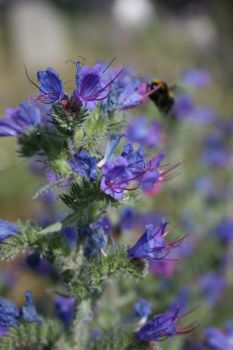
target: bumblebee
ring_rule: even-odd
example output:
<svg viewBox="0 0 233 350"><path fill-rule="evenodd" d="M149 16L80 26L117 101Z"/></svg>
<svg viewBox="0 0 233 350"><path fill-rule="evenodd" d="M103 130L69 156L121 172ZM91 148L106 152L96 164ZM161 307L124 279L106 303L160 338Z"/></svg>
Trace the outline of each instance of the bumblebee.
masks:
<svg viewBox="0 0 233 350"><path fill-rule="evenodd" d="M174 103L174 97L173 88L168 86L165 81L159 80L153 80L152 82L148 84L149 91L152 90L151 94L149 94L149 98L153 101L158 108L161 113L168 114L172 107Z"/></svg>

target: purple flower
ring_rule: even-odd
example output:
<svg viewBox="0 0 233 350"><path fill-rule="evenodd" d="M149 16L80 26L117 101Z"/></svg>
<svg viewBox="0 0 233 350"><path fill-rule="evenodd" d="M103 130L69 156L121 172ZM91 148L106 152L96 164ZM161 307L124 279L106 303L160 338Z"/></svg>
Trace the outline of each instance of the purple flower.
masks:
<svg viewBox="0 0 233 350"><path fill-rule="evenodd" d="M151 224L146 226L146 231L139 239L134 246L128 249L127 254L128 258L132 259L137 258L149 260L160 260L166 258L172 249L179 246L182 241L183 241L184 237L171 242L165 242L165 236L171 232L167 230L167 223L165 222L156 227Z"/></svg>
<svg viewBox="0 0 233 350"><path fill-rule="evenodd" d="M139 185L142 190L146 191L152 188L155 184L161 178L162 174L159 170L160 163L165 156L161 155L158 156L146 163L145 164L144 157L144 152L141 146L135 153L131 144L127 144L124 149L121 155L127 159L128 163L128 169L132 172L133 176L130 181L136 181Z"/></svg>
<svg viewBox="0 0 233 350"><path fill-rule="evenodd" d="M208 135L207 134L207 138L204 141L203 150L201 156L201 161L209 166L214 167L221 167L226 165L229 160L230 156L228 151L225 146L223 138L223 136L220 132L216 130L215 132Z"/></svg>
<svg viewBox="0 0 233 350"><path fill-rule="evenodd" d="M40 92L39 100L45 103L51 104L53 103L57 103L63 99L65 95L62 81L61 81L59 76L55 70L49 67L47 70L41 70L37 72L37 78L40 84L39 88Z"/></svg>
<svg viewBox="0 0 233 350"><path fill-rule="evenodd" d="M200 106L195 108L189 117L189 119L190 119L200 124L207 124L213 122L215 118L215 113L211 107L204 106Z"/></svg>
<svg viewBox="0 0 233 350"><path fill-rule="evenodd" d="M22 308L20 314L20 318L24 321L28 323L38 323L39 321L39 317L35 308L32 298L32 294L30 291L26 291L25 294L25 303Z"/></svg>
<svg viewBox="0 0 233 350"><path fill-rule="evenodd" d="M6 240L8 238L13 235L15 235L19 233L19 230L17 226L8 222L9 221L1 220L0 218L0 242L2 242Z"/></svg>
<svg viewBox="0 0 233 350"><path fill-rule="evenodd" d="M28 100L21 103L18 108L12 109L8 109L4 118L0 119L0 136L16 136L20 135L30 129L43 122L43 113L46 111L42 111L39 104L32 100Z"/></svg>
<svg viewBox="0 0 233 350"><path fill-rule="evenodd" d="M232 350L233 343L232 342L232 331L227 329L224 331L222 331L216 328L212 327L205 329L205 344L209 346L214 350Z"/></svg>
<svg viewBox="0 0 233 350"><path fill-rule="evenodd" d="M186 327L179 327L175 324L181 320L182 316L181 311L179 304L173 304L167 311L156 316L149 322L144 326L135 334L137 339L143 341L161 341L176 335L182 335L190 332L195 329L194 323Z"/></svg>
<svg viewBox="0 0 233 350"><path fill-rule="evenodd" d="M104 165L102 169L101 190L106 194L111 196L117 200L121 200L123 198L124 192L127 188L126 188L129 182L132 177L132 173L128 170L128 163L127 161L124 157L120 156L115 160L113 161L111 160L107 161Z"/></svg>
<svg viewBox="0 0 233 350"><path fill-rule="evenodd" d="M179 118L184 119L185 119L190 116L195 109L195 104L193 100L190 96L184 94L176 97L175 102L173 109L174 114Z"/></svg>
<svg viewBox="0 0 233 350"><path fill-rule="evenodd" d="M151 313L151 303L146 300L141 298L135 305L134 303L134 310L136 315L141 318L145 317L147 318Z"/></svg>
<svg viewBox="0 0 233 350"><path fill-rule="evenodd" d="M209 272L200 277L199 286L200 290L206 301L206 302L209 306L213 306L216 304L220 297L224 289L226 284L225 279L224 277L217 274L215 273Z"/></svg>
<svg viewBox="0 0 233 350"><path fill-rule="evenodd" d="M97 64L92 67L84 66L79 62L77 62L76 67L76 81L77 87L74 93L74 98L82 103L88 109L93 109L97 102L101 101L106 99L110 92L110 86L117 78L121 72L120 70L114 77L112 77L106 82L106 78L105 73L108 69L101 64Z"/></svg>
<svg viewBox="0 0 233 350"><path fill-rule="evenodd" d="M74 298L66 297L61 295L57 295L54 300L54 304L56 316L67 326L71 324L74 318L75 312L75 300Z"/></svg>
<svg viewBox="0 0 233 350"><path fill-rule="evenodd" d="M97 175L96 164L96 158L91 156L87 151L81 150L81 151L75 154L74 155L73 159L70 160L69 163L73 171L79 174L80 176L89 178L91 180L95 180Z"/></svg>
<svg viewBox="0 0 233 350"><path fill-rule="evenodd" d="M139 144L151 147L159 145L161 140L161 129L160 125L156 122L149 123L146 119L145 117L140 117L135 119L129 123L126 129L126 136L130 142L138 142Z"/></svg>
<svg viewBox="0 0 233 350"><path fill-rule="evenodd" d="M216 229L217 235L219 238L221 240L226 243L233 243L233 220L232 218L224 217L217 226Z"/></svg>
<svg viewBox="0 0 233 350"><path fill-rule="evenodd" d="M199 69L187 69L182 73L181 78L182 83L192 88L198 88L205 87L209 85L211 81L211 78L209 72L205 70Z"/></svg>
<svg viewBox="0 0 233 350"><path fill-rule="evenodd" d="M166 178L164 176L178 165L166 167L166 169L162 171L159 170L160 163L164 156L160 155L154 158L146 163L144 160L144 154L143 149L141 146L135 153L131 144L127 144L121 154L116 160L112 161L108 161L104 164L102 171L101 190L107 194L118 200L122 199L124 194L124 190L133 190L137 188L126 187L132 183L136 183L143 191L147 191L153 187L157 181L161 181Z"/></svg>

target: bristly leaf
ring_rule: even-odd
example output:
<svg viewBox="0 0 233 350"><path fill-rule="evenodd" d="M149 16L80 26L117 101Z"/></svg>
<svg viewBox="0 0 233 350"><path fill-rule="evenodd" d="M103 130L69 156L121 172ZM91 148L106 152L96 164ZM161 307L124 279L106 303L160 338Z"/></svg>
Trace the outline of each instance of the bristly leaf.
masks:
<svg viewBox="0 0 233 350"><path fill-rule="evenodd" d="M19 234L12 236L5 242L0 243L0 260L5 261L11 260L17 255L26 251L33 251L37 252L42 256L52 263L56 261L60 255L65 256L69 254L70 250L67 242L64 237L60 232L56 232L49 234L45 234L38 228L30 224L23 225L19 223Z"/></svg>
<svg viewBox="0 0 233 350"><path fill-rule="evenodd" d="M28 323L22 324L17 327L11 327L6 335L0 337L0 346L1 350L28 350L35 349L39 350L52 349L60 337L62 329L60 325L57 321L53 320L42 321L42 322L38 324L32 323Z"/></svg>
<svg viewBox="0 0 233 350"><path fill-rule="evenodd" d="M70 194L65 194L61 195L62 201L69 207L76 211L78 210L82 210L82 208L88 208L88 206L93 204L93 202L97 202L101 201L108 205L110 204L114 206L118 206L118 201L102 192L100 188L100 182L92 182L86 179L82 179L81 184L75 183L71 186Z"/></svg>
<svg viewBox="0 0 233 350"><path fill-rule="evenodd" d="M73 112L68 110L65 110L61 104L55 104L54 106L53 104L52 117L53 121L56 127L59 132L66 136L70 136L74 135L76 129L82 125L84 123L88 116L88 111L85 109L81 109L77 111Z"/></svg>
<svg viewBox="0 0 233 350"><path fill-rule="evenodd" d="M103 332L102 337L98 340L91 342L90 346L90 350L100 350L98 349L105 350L144 350L153 349L148 342L139 342L135 339L134 334L136 327L135 323L130 325L125 325L120 327L116 326Z"/></svg>
<svg viewBox="0 0 233 350"><path fill-rule="evenodd" d="M20 136L18 142L20 147L19 152L21 156L26 157L30 157L37 153L44 155L51 159L59 157L63 154L67 148L67 142L65 138L53 128L36 126L36 128L27 133Z"/></svg>
<svg viewBox="0 0 233 350"><path fill-rule="evenodd" d="M90 259L87 264L82 265L81 269L76 270L72 271L72 277L71 281L67 283L67 287L74 296L80 300L81 299L89 298L92 295L94 299L97 295L101 294L105 287L106 283L108 283L110 277L115 276L119 274L126 274L135 278L142 278L144 274L144 269L127 258L126 252L126 248L123 246L117 248L112 246L109 250L106 256L102 254L99 255Z"/></svg>

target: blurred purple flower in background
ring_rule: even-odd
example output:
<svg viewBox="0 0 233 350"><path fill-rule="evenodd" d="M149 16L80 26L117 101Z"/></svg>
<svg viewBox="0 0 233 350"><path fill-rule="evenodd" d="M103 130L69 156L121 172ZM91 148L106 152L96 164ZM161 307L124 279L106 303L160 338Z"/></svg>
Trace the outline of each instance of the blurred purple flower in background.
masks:
<svg viewBox="0 0 233 350"><path fill-rule="evenodd" d="M8 221L0 219L0 242L2 242L6 240L8 238L13 235L15 235L19 233L19 230L17 226L13 224L8 222Z"/></svg>
<svg viewBox="0 0 233 350"><path fill-rule="evenodd" d="M201 293L205 299L205 303L210 307L215 305L219 300L224 289L226 285L226 282L224 277L223 276L216 273L210 272L208 272L203 275L200 278L198 283Z"/></svg>
<svg viewBox="0 0 233 350"><path fill-rule="evenodd" d="M233 218L227 217L223 217L217 226L216 228L216 232L219 239L225 243L233 243Z"/></svg>
<svg viewBox="0 0 233 350"><path fill-rule="evenodd" d="M230 158L230 155L224 143L223 136L221 132L222 131L216 130L214 132L207 134L207 136L205 140L204 141L203 148L201 156L201 161L205 164L212 167L225 167L228 162Z"/></svg>
<svg viewBox="0 0 233 350"><path fill-rule="evenodd" d="M201 88L209 86L211 82L211 77L209 72L203 69L187 69L186 71L185 69L181 75L181 82L187 86L187 87L194 88Z"/></svg>
<svg viewBox="0 0 233 350"><path fill-rule="evenodd" d="M57 295L56 297L55 295L54 301L55 313L58 318L65 324L63 325L69 326L72 322L74 318L75 312L75 300L74 298L66 297L61 295Z"/></svg>
<svg viewBox="0 0 233 350"><path fill-rule="evenodd" d="M157 146L161 144L161 125L157 122L153 122L149 123L149 121L144 117L138 117L130 122L127 126L126 131L126 135L127 139L131 142L137 142L142 145L146 146L151 147Z"/></svg>
<svg viewBox="0 0 233 350"><path fill-rule="evenodd" d="M212 327L206 329L205 332L205 344L212 348L210 349L217 350L232 350L233 348L233 322L230 321L226 322L225 330L220 330L216 328Z"/></svg>
<svg viewBox="0 0 233 350"><path fill-rule="evenodd" d="M133 308L136 315L137 316L141 318L146 318L150 315L152 311L152 307L151 303L146 300L141 298L138 302L134 304Z"/></svg>

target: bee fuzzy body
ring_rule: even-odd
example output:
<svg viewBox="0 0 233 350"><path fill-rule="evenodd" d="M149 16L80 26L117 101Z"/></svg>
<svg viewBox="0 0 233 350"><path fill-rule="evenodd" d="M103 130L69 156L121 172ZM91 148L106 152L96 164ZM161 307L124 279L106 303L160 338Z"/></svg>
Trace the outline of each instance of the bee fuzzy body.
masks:
<svg viewBox="0 0 233 350"><path fill-rule="evenodd" d="M152 82L148 84L149 91L150 90L152 90L151 94L149 94L149 98L153 101L161 113L168 114L170 111L174 103L174 95L172 90L164 81L160 80L153 80Z"/></svg>

